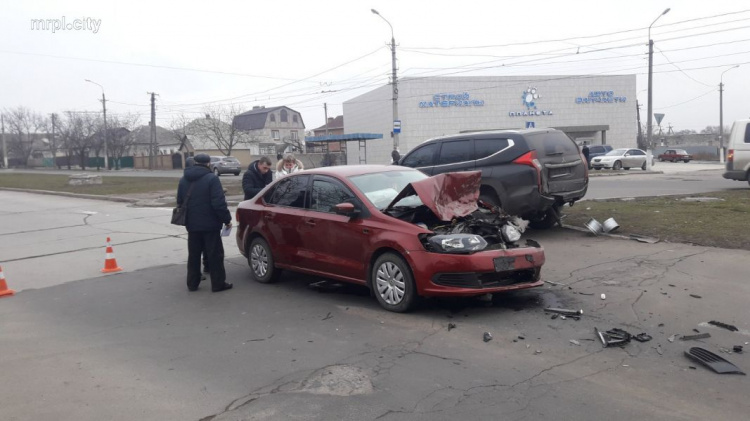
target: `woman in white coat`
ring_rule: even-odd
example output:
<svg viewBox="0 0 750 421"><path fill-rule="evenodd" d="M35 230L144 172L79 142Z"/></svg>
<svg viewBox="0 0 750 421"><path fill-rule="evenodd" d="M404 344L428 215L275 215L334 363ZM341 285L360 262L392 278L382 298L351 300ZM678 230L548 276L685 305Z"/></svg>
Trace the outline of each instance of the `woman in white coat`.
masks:
<svg viewBox="0 0 750 421"><path fill-rule="evenodd" d="M277 164L277 168L275 176L276 180L289 174L304 170L302 162L295 158L293 154L286 154Z"/></svg>

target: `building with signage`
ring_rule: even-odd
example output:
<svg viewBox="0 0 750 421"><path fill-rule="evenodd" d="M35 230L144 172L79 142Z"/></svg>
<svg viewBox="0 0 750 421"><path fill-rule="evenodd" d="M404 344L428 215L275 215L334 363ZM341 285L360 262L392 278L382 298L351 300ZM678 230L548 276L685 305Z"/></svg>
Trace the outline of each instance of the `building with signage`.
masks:
<svg viewBox="0 0 750 421"><path fill-rule="evenodd" d="M636 75L596 76L578 75L574 76L539 76L406 78L399 81L398 115L397 132L400 125L399 150L402 156L422 142L433 137L480 130L536 128L553 127L564 131L578 143L608 144L614 147L637 147ZM393 145L392 87L386 85L344 102L345 132L383 133L383 139L373 140L367 145L367 164L386 164L390 162ZM357 151L353 145L349 150Z"/></svg>

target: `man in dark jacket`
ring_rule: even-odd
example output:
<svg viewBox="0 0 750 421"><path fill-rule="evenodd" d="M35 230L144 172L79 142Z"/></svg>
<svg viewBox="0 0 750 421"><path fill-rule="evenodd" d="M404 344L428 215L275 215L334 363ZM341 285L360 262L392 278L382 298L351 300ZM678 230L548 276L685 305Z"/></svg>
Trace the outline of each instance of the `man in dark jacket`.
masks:
<svg viewBox="0 0 750 421"><path fill-rule="evenodd" d="M188 243L187 286L190 291L196 291L201 280L201 252L206 256L210 272L212 291L217 292L232 288L233 284L225 282L226 276L224 265L224 251L220 233L223 224L225 228L231 228L231 217L220 180L209 168L210 157L205 154L199 154L194 157L195 165L184 169L184 175L179 183L177 194L177 202L178 206L186 202L186 228L188 232Z"/></svg>
<svg viewBox="0 0 750 421"><path fill-rule="evenodd" d="M586 142L584 142L583 145L582 150L582 154L583 154L587 164L589 167L590 169L590 152Z"/></svg>
<svg viewBox="0 0 750 421"><path fill-rule="evenodd" d="M252 198L264 188L273 181L273 176L270 170L272 163L270 159L266 156L262 156L260 159L251 163L243 176L242 184L244 195L244 201Z"/></svg>

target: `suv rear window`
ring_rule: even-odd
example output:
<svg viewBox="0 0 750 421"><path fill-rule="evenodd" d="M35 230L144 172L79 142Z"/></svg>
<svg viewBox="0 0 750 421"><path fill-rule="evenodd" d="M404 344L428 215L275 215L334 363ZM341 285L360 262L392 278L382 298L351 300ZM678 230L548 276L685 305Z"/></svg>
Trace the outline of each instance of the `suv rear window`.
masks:
<svg viewBox="0 0 750 421"><path fill-rule="evenodd" d="M227 157L223 158L223 161L228 162L238 163L239 162L236 158L232 157Z"/></svg>
<svg viewBox="0 0 750 421"><path fill-rule="evenodd" d="M508 139L475 139L474 144L474 160L481 159L489 156L496 153L501 150L505 148L509 145Z"/></svg>
<svg viewBox="0 0 750 421"><path fill-rule="evenodd" d="M562 154L566 155L571 154L578 155L578 149L574 142L566 135L561 132L552 132L550 133L531 134L526 136L526 138L528 145L531 149L536 149L538 154L549 155Z"/></svg>

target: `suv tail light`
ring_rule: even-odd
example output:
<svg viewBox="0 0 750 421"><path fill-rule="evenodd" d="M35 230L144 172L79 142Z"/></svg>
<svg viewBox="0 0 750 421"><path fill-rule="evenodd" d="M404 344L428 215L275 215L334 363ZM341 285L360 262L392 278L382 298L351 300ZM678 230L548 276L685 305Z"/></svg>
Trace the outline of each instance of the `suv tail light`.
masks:
<svg viewBox="0 0 750 421"><path fill-rule="evenodd" d="M532 150L521 156L513 161L513 163L517 164L530 166L536 170L537 174L538 188L541 193L542 189L542 168L537 156L536 150Z"/></svg>
<svg viewBox="0 0 750 421"><path fill-rule="evenodd" d="M728 162L732 162L733 160L734 155L734 151L733 149L729 149L727 153L726 161Z"/></svg>

